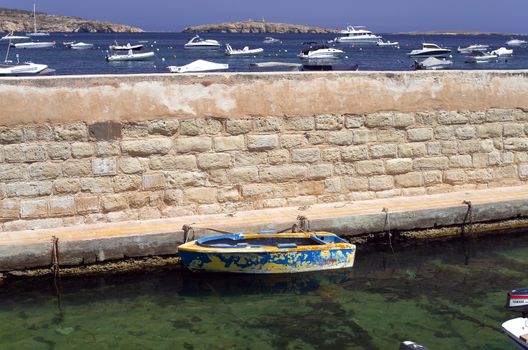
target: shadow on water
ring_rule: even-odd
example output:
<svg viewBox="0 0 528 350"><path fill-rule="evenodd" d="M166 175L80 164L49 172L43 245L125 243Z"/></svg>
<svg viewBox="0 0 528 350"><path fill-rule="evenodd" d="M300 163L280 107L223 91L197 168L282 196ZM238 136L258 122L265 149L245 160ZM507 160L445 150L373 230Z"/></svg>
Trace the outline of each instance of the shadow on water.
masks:
<svg viewBox="0 0 528 350"><path fill-rule="evenodd" d="M0 349L9 343L21 349L55 349L67 346L109 348L125 348L132 343L138 348L170 348L171 343L178 348L249 349L386 349L397 348L399 341L410 338L434 348L503 349L509 347L499 325L510 316L503 307L507 290L528 284L528 236L520 234L468 240L432 243L418 247L395 246L395 255L386 246L373 251L358 251L354 269L289 275L260 275L195 274L172 268L147 272L62 279L61 310L58 306L53 282L48 278L8 281L0 287L0 322L5 325L0 330Z"/></svg>

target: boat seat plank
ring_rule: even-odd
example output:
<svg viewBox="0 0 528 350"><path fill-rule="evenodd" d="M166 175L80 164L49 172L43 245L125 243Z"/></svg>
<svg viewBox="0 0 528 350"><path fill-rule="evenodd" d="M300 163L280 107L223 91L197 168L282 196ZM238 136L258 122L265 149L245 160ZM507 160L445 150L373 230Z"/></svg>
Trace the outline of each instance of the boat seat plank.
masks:
<svg viewBox="0 0 528 350"><path fill-rule="evenodd" d="M520 339L523 340L523 341L528 343L528 333L520 335Z"/></svg>
<svg viewBox="0 0 528 350"><path fill-rule="evenodd" d="M277 247L280 248L297 248L297 244L295 243L277 243Z"/></svg>

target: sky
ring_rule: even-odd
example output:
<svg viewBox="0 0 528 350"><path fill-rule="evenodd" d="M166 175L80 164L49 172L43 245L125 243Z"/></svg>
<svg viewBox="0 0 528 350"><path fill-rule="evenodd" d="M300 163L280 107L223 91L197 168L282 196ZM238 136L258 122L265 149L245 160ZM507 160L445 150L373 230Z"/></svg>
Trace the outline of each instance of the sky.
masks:
<svg viewBox="0 0 528 350"><path fill-rule="evenodd" d="M342 28L348 24L357 25L366 25L373 31L381 33L415 31L449 30L516 33L528 33L528 0L365 0L361 1L347 0L268 0L264 1L246 0L38 0L36 10L51 14L66 15L133 25L148 31L163 31L178 32L188 26L250 19L264 19L268 21L322 26L332 28ZM32 10L34 0L0 0L0 7L14 8Z"/></svg>

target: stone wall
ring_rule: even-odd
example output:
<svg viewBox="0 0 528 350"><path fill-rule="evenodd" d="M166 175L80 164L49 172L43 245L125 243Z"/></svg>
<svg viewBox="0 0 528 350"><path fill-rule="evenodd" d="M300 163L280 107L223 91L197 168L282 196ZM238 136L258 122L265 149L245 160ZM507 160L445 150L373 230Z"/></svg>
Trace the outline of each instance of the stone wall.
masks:
<svg viewBox="0 0 528 350"><path fill-rule="evenodd" d="M382 112L325 114L300 116L277 112L273 116L263 117L226 118L170 116L141 121L57 122L42 121L0 127L0 222L3 231L76 225L84 223L145 219L225 212L287 206L306 206L312 204L444 192L524 183L528 177L528 112L515 108L487 108L479 111Z"/></svg>

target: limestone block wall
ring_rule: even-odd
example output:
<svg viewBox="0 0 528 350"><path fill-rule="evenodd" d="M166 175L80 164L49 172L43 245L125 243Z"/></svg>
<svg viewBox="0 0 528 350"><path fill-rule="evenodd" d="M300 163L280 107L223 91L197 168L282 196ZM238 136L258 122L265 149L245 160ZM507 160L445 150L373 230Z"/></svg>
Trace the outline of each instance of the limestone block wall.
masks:
<svg viewBox="0 0 528 350"><path fill-rule="evenodd" d="M517 108L487 108L475 111L436 110L420 112L331 113L301 116L277 113L273 116L228 118L176 116L132 121L87 121L22 123L0 127L0 225L2 231L12 231L114 221L161 218L195 214L232 213L242 210L288 206L307 206L315 203L353 201L364 199L435 193L524 183L528 178L528 112Z"/></svg>

